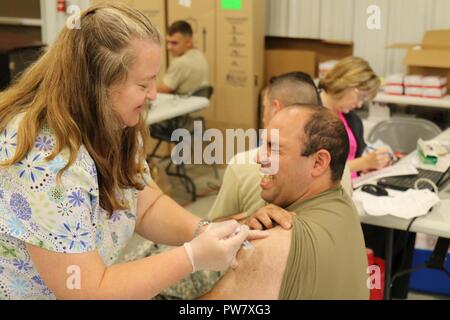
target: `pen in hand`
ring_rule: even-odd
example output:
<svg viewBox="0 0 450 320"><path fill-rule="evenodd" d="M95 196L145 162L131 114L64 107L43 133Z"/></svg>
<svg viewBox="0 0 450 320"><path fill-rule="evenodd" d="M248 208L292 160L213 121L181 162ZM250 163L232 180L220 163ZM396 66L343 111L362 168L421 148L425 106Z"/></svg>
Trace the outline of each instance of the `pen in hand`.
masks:
<svg viewBox="0 0 450 320"><path fill-rule="evenodd" d="M385 150L387 151L382 154L387 154L389 157L391 162L396 160L394 155L393 154L393 153L388 150ZM366 145L366 148L371 151L374 152L378 149L374 147L370 145Z"/></svg>

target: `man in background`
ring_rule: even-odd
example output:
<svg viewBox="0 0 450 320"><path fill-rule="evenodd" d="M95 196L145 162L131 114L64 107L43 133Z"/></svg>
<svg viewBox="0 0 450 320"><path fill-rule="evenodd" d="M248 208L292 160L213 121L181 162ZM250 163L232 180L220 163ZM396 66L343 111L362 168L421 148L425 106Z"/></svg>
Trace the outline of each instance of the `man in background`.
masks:
<svg viewBox="0 0 450 320"><path fill-rule="evenodd" d="M187 94L197 89L202 86L209 84L208 76L209 74L209 66L204 54L193 46L193 32L189 23L180 20L175 22L168 28L167 45L168 50L173 58L165 75L160 86L158 88L158 92L165 93Z"/></svg>

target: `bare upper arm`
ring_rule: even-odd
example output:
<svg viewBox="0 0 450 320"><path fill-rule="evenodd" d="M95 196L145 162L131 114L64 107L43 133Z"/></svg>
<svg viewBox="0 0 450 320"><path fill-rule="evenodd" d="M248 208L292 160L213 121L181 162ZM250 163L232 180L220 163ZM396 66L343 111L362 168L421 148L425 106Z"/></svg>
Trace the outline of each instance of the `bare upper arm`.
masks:
<svg viewBox="0 0 450 320"><path fill-rule="evenodd" d="M85 253L73 253L69 254L65 253L52 252L26 243L26 248L30 255L34 266L46 284L58 299L76 299L97 298L98 292L106 267L97 251L93 251Z"/></svg>
<svg viewBox="0 0 450 320"><path fill-rule="evenodd" d="M138 229L143 218L145 214L156 202L160 198L163 193L159 187L152 181L149 186L144 187L144 189L138 192L137 200L136 221L136 229Z"/></svg>
<svg viewBox="0 0 450 320"><path fill-rule="evenodd" d="M241 249L237 256L239 265L235 270L228 270L224 276L208 294L204 295L201 299L278 299L281 284L286 266L290 246L292 230L285 231L279 227L270 230L270 237L261 240L253 241L255 248L250 250Z"/></svg>
<svg viewBox="0 0 450 320"><path fill-rule="evenodd" d="M161 83L158 88L157 91L160 93L173 93L174 91L175 90L169 87L163 83Z"/></svg>

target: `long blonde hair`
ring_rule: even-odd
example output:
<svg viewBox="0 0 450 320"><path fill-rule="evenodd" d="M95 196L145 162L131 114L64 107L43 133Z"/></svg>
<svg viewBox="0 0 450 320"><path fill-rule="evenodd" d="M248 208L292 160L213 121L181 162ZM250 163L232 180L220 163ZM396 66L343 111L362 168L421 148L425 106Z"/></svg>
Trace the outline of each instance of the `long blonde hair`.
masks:
<svg viewBox="0 0 450 320"><path fill-rule="evenodd" d="M153 41L160 45L160 35L149 19L140 12L123 4L117 3L105 5L96 5L80 13L81 29L63 29L55 42L43 56L34 64L8 89L0 94L0 132L2 132L13 118L20 113L25 113L18 127L16 154L10 159L1 163L1 167L10 166L22 160L33 147L38 134L43 125L47 124L54 134L56 139L55 147L47 160L51 160L65 148L69 149L70 155L68 163L58 174L58 182L63 172L76 160L79 148L83 144L96 164L101 206L110 213L114 210L124 209L128 206L116 198L116 192L121 188L135 188L142 190L144 186L142 183L145 154L148 144L148 129L142 116L136 126L124 129L120 118L112 109L108 100L108 89L114 84L122 83L126 80L128 70L136 58L130 47L130 41L135 38Z"/></svg>
<svg viewBox="0 0 450 320"><path fill-rule="evenodd" d="M339 100L345 94L345 90L349 88L356 88L361 91L367 93L369 100L373 99L376 95L380 86L380 81L378 77L374 72L366 60L359 57L351 56L339 61L319 82L319 88L322 89L334 99Z"/></svg>

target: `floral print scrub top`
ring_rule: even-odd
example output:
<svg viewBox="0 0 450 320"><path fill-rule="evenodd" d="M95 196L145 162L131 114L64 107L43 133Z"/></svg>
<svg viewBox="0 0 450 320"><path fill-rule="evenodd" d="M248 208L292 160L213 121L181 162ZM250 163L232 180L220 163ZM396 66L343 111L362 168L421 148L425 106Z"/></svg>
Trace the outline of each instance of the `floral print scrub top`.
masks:
<svg viewBox="0 0 450 320"><path fill-rule="evenodd" d="M99 195L95 163L83 145L80 147L76 160L62 175L61 184L57 184L56 175L65 165L69 158L68 150L64 150L50 162L45 160L55 146L55 138L47 127L43 127L36 138L34 147L24 159L12 166L0 169L0 299L55 299L53 292L47 287L34 267L25 245L27 243L60 253L81 253L97 250L106 266L110 266L115 260L134 232L136 216L137 189L121 190L121 199L129 202L131 210L115 211L110 218L99 205ZM18 124L22 116L18 115L0 135L0 162L10 158L15 154ZM150 175L145 180L149 181Z"/></svg>

